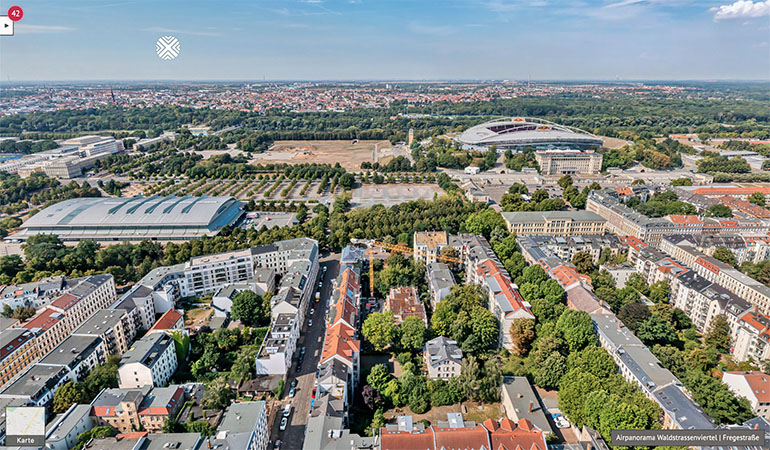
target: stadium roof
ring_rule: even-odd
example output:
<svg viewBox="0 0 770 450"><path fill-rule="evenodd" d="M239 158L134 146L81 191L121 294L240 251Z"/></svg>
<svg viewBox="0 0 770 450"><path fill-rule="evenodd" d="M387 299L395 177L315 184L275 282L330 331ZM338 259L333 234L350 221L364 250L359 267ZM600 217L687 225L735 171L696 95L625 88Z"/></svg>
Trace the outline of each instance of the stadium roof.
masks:
<svg viewBox="0 0 770 450"><path fill-rule="evenodd" d="M236 221L242 214L242 203L231 197L155 196L148 197L139 196L127 198L77 198L63 201L42 210L22 225L22 231L12 236L12 239L22 239L38 233L58 234L62 239L131 240L156 238L165 239L187 239L216 233L221 227L229 225Z"/></svg>
<svg viewBox="0 0 770 450"><path fill-rule="evenodd" d="M558 124L540 119L517 117L493 120L470 128L461 134L458 139L461 143L476 146L488 146L495 145L501 148L530 146L538 148L578 148L597 147L603 145L603 140L592 134L579 129Z"/></svg>

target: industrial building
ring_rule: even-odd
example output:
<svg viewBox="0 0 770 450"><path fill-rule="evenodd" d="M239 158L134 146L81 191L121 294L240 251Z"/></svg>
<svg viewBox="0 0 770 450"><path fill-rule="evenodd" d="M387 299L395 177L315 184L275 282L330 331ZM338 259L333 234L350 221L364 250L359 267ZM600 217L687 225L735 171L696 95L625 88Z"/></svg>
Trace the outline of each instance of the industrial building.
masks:
<svg viewBox="0 0 770 450"><path fill-rule="evenodd" d="M243 204L231 197L155 196L147 197L138 196L127 198L79 198L66 200L48 207L26 221L21 227L21 231L6 239L22 242L33 235L42 233L58 235L64 241L93 240L97 241L188 240L217 234L221 228L235 223L243 213Z"/></svg>
<svg viewBox="0 0 770 450"><path fill-rule="evenodd" d="M603 140L592 134L576 128L561 125L541 119L517 117L515 118L506 118L490 121L470 128L459 136L458 141L469 148L476 149L487 149L495 146L498 151L506 149L520 150L529 147L546 150L551 149L586 149L599 147L603 144Z"/></svg>

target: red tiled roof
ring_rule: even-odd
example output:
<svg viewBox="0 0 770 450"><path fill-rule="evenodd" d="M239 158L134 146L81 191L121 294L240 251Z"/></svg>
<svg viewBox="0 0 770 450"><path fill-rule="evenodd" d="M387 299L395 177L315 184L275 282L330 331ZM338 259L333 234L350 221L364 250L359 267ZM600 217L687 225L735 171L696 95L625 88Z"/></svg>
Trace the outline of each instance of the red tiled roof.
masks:
<svg viewBox="0 0 770 450"><path fill-rule="evenodd" d="M160 330L166 330L175 329L175 324L181 320L183 321L183 315L174 309L170 309L160 317L154 325L147 331Z"/></svg>
<svg viewBox="0 0 770 450"><path fill-rule="evenodd" d="M391 289L385 300L385 311L392 311L398 320L402 320L408 317L413 316L418 317L424 321L427 321L427 317L424 304L419 298L415 287L397 287Z"/></svg>
<svg viewBox="0 0 770 450"><path fill-rule="evenodd" d="M321 358L321 363L336 355L340 356L348 361L352 362L355 354L360 351L360 341L355 339L355 330L343 322L340 322L327 329L326 335L324 341Z"/></svg>
<svg viewBox="0 0 770 450"><path fill-rule="evenodd" d="M119 441L125 439L138 439L144 437L148 435L148 431L143 431L141 432L136 432L117 434L115 437L117 441Z"/></svg>
<svg viewBox="0 0 770 450"><path fill-rule="evenodd" d="M458 428L432 426L435 436L436 448L447 450L478 450L490 448L489 436L486 428L481 425L476 425L472 427L465 426Z"/></svg>
<svg viewBox="0 0 770 450"><path fill-rule="evenodd" d="M761 372L753 371L748 372L727 372L729 373L743 376L759 403L765 403L770 402L770 375Z"/></svg>
<svg viewBox="0 0 770 450"><path fill-rule="evenodd" d="M145 408L138 411L139 416L146 415L154 415L165 416L170 415L172 411L176 406L182 397L184 393L184 389L180 386L175 392L168 404L164 407L155 407Z"/></svg>
<svg viewBox="0 0 770 450"><path fill-rule="evenodd" d="M432 427L420 432L396 431L385 428L380 429L381 450L434 450L434 435Z"/></svg>
<svg viewBox="0 0 770 450"><path fill-rule="evenodd" d="M59 308L65 311L73 307L80 299L70 294L64 294L52 302L51 305L52 306Z"/></svg>
<svg viewBox="0 0 770 450"><path fill-rule="evenodd" d="M704 223L695 215L670 215L666 217L673 223L677 225L683 225L687 224L696 225L701 225Z"/></svg>
<svg viewBox="0 0 770 450"><path fill-rule="evenodd" d="M30 340L33 334L26 332L21 335L4 347L0 349L0 361L4 360L5 358L19 348L25 343Z"/></svg>
<svg viewBox="0 0 770 450"><path fill-rule="evenodd" d="M491 419L486 420L483 424L490 432L491 445L493 450L514 450L518 449L529 450L546 450L547 446L542 431L538 429L527 419L523 418L519 420L518 424L509 419L504 418L499 423Z"/></svg>
<svg viewBox="0 0 770 450"><path fill-rule="evenodd" d="M701 187L691 190L691 192L702 195L717 195L721 196L728 195L749 195L753 193L758 192L766 194L770 194L770 187L761 186L741 187L720 187L712 186L710 187Z"/></svg>
<svg viewBox="0 0 770 450"><path fill-rule="evenodd" d="M529 314L531 314L530 310L524 304L524 300L518 291L513 286L509 278L504 274L499 266L492 259L487 259L480 263L477 269L477 274L481 276L493 278L501 290L492 293L495 295L503 295L512 308L508 311L504 311L507 316L515 313L523 309Z"/></svg>
<svg viewBox="0 0 770 450"><path fill-rule="evenodd" d="M649 247L646 243L639 239L633 236L627 235L629 236L619 236L623 244L630 246L636 249L636 250L640 250L645 247Z"/></svg>
<svg viewBox="0 0 770 450"><path fill-rule="evenodd" d="M49 329L59 321L61 316L61 313L50 308L45 308L44 310L29 321L22 325L23 328L31 330L32 329L39 328L44 331Z"/></svg>

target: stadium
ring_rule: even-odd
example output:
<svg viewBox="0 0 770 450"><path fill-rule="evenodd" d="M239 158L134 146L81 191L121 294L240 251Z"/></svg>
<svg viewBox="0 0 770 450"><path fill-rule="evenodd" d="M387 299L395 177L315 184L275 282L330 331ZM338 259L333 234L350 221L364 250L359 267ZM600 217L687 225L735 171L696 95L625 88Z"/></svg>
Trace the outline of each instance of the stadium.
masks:
<svg viewBox="0 0 770 450"><path fill-rule="evenodd" d="M603 140L592 134L579 129L558 124L540 119L518 117L493 120L470 128L461 134L457 140L469 149L480 150L485 150L494 145L499 151L507 149L518 150L528 147L545 150L550 149L586 149L599 147L603 144Z"/></svg>
<svg viewBox="0 0 770 450"><path fill-rule="evenodd" d="M8 236L6 240L23 241L33 235L42 233L58 235L63 241L93 240L97 241L188 240L217 234L222 227L236 223L243 214L243 204L232 197L154 196L147 197L138 196L127 198L79 198L66 200L43 209L25 222L18 233Z"/></svg>

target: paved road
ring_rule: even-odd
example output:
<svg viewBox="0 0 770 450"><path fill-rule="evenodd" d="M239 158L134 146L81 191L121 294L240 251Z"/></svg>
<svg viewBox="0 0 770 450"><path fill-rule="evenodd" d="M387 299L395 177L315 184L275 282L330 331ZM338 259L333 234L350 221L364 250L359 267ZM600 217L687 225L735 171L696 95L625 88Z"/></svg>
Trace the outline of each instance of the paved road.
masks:
<svg viewBox="0 0 770 450"><path fill-rule="evenodd" d="M287 377L285 392L281 408L271 429L271 445L279 438L282 442L281 448L293 450L302 448L306 425L309 417L311 396L315 380L315 372L317 368L322 348L325 329L325 316L328 300L332 292L332 283L338 274L340 254L332 254L321 259L321 267L327 267L327 272L323 279L323 287L321 291L321 300L317 303L312 299L309 308L315 308L314 314L310 316L310 309L308 309L305 321L302 325L298 348L306 346L306 352L299 374L296 370L296 358ZM288 403L293 406L287 429L280 432L280 424L283 407ZM296 378L298 383L295 389L296 393L294 398L288 398L291 382ZM313 319L313 327L307 328L309 319ZM298 358L300 350L296 351Z"/></svg>

